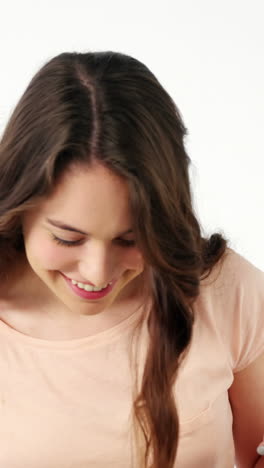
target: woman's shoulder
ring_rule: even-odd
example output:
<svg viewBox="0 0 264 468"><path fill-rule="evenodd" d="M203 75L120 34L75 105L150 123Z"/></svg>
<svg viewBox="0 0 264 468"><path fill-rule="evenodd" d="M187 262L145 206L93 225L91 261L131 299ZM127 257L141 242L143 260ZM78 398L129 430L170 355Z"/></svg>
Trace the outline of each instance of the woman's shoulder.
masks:
<svg viewBox="0 0 264 468"><path fill-rule="evenodd" d="M264 286L264 272L245 257L233 249L228 247L221 258L213 268L209 276L201 281L201 286L206 288L211 287L216 291L220 291L226 288L230 291L244 286L257 288Z"/></svg>
<svg viewBox="0 0 264 468"><path fill-rule="evenodd" d="M258 268L251 262L241 255L232 249L228 248L223 257L213 270L211 275L206 279L206 283L201 288L201 295L198 301L196 311L202 323L214 329L231 357L232 368L237 371L242 369L254 359L264 348L264 337L263 332L264 318L263 314L264 306L264 272Z"/></svg>

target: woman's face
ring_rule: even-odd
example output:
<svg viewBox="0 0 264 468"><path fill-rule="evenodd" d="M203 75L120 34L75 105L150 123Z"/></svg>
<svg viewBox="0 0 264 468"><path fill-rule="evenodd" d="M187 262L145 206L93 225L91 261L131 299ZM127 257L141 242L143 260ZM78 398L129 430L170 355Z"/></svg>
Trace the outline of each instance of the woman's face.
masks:
<svg viewBox="0 0 264 468"><path fill-rule="evenodd" d="M64 174L51 196L46 199L35 209L25 215L22 222L26 255L29 263L33 271L68 309L75 314L85 315L96 314L111 306L114 302L121 298L126 298L135 284L135 280L143 271L143 257L134 242L133 228L129 202L129 195L126 182L100 164L96 164L90 168L84 167L75 168ZM88 283L101 289L110 283L113 283L103 291L98 293L86 291Z"/></svg>

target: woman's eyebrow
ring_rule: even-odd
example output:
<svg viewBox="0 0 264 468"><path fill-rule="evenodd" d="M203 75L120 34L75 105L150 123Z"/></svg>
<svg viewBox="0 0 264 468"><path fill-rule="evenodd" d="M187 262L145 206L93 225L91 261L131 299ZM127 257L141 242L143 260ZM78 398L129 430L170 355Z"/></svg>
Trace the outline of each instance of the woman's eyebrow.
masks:
<svg viewBox="0 0 264 468"><path fill-rule="evenodd" d="M50 224L61 229L73 232L81 233L80 234L89 236L90 234L72 226L66 224L58 220L50 219L51 218L46 218L46 221ZM122 236L130 233L134 233L132 229L128 229L128 230L122 233L119 233L118 236Z"/></svg>

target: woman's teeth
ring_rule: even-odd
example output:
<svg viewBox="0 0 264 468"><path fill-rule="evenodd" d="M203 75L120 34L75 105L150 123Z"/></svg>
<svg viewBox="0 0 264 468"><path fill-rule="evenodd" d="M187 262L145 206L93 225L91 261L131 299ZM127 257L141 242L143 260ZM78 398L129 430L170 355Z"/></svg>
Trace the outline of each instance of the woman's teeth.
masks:
<svg viewBox="0 0 264 468"><path fill-rule="evenodd" d="M100 291L106 288L111 282L102 287L103 288L94 287L90 285L81 283L74 280L70 280L72 281L72 284L76 285L81 289L83 289L90 292L95 291Z"/></svg>

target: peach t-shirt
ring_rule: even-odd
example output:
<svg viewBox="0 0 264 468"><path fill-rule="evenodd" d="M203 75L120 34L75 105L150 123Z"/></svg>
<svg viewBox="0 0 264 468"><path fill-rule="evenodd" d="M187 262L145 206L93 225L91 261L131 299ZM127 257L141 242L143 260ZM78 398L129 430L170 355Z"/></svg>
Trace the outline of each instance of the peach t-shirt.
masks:
<svg viewBox="0 0 264 468"><path fill-rule="evenodd" d="M10 327L0 320L0 466L6 468L138 468L131 425L132 391L132 376L129 364L128 345L133 327L140 315L139 311L111 329L86 338L58 341L50 341L28 336ZM244 258L229 249L222 265L218 264L208 278L202 282L200 295L195 304L195 320L193 340L190 350L180 369L174 390L180 421L180 440L175 467L230 468L234 467L234 446L232 432L232 414L228 397L228 390L232 383L234 373L246 367L264 351L264 274ZM145 319L137 348L139 352L138 371L142 374L148 339Z"/></svg>

